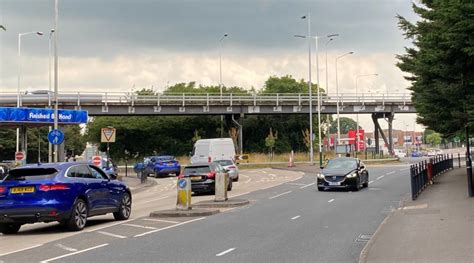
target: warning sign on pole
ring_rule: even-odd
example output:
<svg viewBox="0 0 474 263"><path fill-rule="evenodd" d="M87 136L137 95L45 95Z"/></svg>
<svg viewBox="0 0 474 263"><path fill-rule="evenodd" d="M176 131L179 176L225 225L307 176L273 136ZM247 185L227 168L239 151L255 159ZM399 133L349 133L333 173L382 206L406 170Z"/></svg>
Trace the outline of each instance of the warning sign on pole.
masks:
<svg viewBox="0 0 474 263"><path fill-rule="evenodd" d="M101 142L104 143L111 143L115 142L116 138L116 129L114 128L102 128L101 131Z"/></svg>

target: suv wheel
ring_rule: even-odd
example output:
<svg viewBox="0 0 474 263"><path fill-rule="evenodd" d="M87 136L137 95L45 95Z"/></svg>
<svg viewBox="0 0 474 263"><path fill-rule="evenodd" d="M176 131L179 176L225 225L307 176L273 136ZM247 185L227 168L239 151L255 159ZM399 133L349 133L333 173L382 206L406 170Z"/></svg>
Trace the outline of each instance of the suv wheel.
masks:
<svg viewBox="0 0 474 263"><path fill-rule="evenodd" d="M87 223L88 209L87 205L85 201L81 199L77 199L73 206L72 213L69 219L67 220L66 225L69 230L74 231L79 231L83 229Z"/></svg>
<svg viewBox="0 0 474 263"><path fill-rule="evenodd" d="M18 224L12 223L10 224L0 224L0 232L4 234L5 235L12 234L16 234L19 230L21 226L21 224Z"/></svg>
<svg viewBox="0 0 474 263"><path fill-rule="evenodd" d="M119 210L118 211L113 213L115 219L118 220L126 220L130 217L131 213L131 209L132 203L131 197L129 193L124 193Z"/></svg>

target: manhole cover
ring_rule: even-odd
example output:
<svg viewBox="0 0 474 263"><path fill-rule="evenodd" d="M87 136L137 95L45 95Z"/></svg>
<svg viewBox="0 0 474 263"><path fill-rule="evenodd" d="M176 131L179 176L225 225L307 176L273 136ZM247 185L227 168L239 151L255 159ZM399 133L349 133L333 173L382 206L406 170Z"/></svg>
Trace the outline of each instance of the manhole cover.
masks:
<svg viewBox="0 0 474 263"><path fill-rule="evenodd" d="M373 234L361 234L357 237L356 242L367 242L371 239L372 235Z"/></svg>

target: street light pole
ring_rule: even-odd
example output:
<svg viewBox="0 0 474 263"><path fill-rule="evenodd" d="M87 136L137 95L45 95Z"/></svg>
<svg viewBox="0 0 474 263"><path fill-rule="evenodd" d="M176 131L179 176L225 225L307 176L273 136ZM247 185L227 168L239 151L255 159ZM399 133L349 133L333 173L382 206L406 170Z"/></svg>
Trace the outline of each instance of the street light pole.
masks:
<svg viewBox="0 0 474 263"><path fill-rule="evenodd" d="M53 28L50 32L49 36L48 51L49 57L48 55L49 63L48 69L49 77L49 86L48 101L48 105L50 109L52 105L51 102L52 83L51 64L51 56L52 36L54 32L54 30ZM48 163L51 163L52 161L52 153L53 147L51 143L49 141L48 143ZM48 126L48 131L49 133L52 129L52 127L50 126Z"/></svg>
<svg viewBox="0 0 474 263"><path fill-rule="evenodd" d="M329 97L329 92L328 71L329 73L328 66L328 44L335 39L333 38L339 36L339 34L331 34L326 37L329 38L325 45L325 65L326 83L326 92L328 99ZM327 114L327 131L330 136L330 116L331 115ZM330 137L329 135L328 141L328 145L330 145Z"/></svg>
<svg viewBox="0 0 474 263"><path fill-rule="evenodd" d="M221 103L222 101L223 92L222 75L222 50L222 43L224 39L228 36L228 33L224 33L224 35L220 38L219 43L219 81L220 97ZM221 115L221 138L223 138L223 129L224 115Z"/></svg>
<svg viewBox="0 0 474 263"><path fill-rule="evenodd" d="M57 45L58 35L58 0L55 0L55 20L54 27L55 31L54 38L54 104L55 102L54 109L54 129L57 130L58 128L58 49ZM58 162L58 145L54 144L54 163Z"/></svg>
<svg viewBox="0 0 474 263"><path fill-rule="evenodd" d="M18 109L21 105L20 100L21 72L21 40L22 36L33 34L35 34L39 36L43 36L43 32L37 31L30 31L32 32L20 33L18 35L18 65L17 88L17 107ZM17 128L16 133L16 151L17 153L20 149L19 142L19 128Z"/></svg>
<svg viewBox="0 0 474 263"><path fill-rule="evenodd" d="M317 93L318 105L317 103L318 111L318 131L319 151L319 164L321 167L323 163L322 149L322 145L321 124L321 98L320 91L319 70L319 37L315 35L314 40L315 38L316 54L316 58L317 78Z"/></svg>
<svg viewBox="0 0 474 263"><path fill-rule="evenodd" d="M355 93L357 100L358 98L358 79L361 77L374 76L378 76L378 74L376 73L374 74L369 74L357 75L355 81ZM356 148L355 146L356 151L356 155L357 157L357 152L359 149L359 123L358 112L356 115L356 124L357 122L356 131Z"/></svg>
<svg viewBox="0 0 474 263"><path fill-rule="evenodd" d="M337 141L336 146L339 145L340 141L340 126L339 107L339 103L340 97L339 99L338 81L338 69L337 64L338 66L338 60L343 57L354 53L354 52L351 51L343 54L337 57L336 58L335 66L336 70L335 74L336 76L336 87L337 105Z"/></svg>
<svg viewBox="0 0 474 263"><path fill-rule="evenodd" d="M309 93L309 110L310 138L310 164L313 165L314 159L313 138L313 133L312 104L312 90L311 69L311 27L310 14L308 13L309 14L301 17L303 19L307 19L307 25L308 29L307 36L306 35L308 42L308 57L309 73L308 71L309 77L308 83Z"/></svg>

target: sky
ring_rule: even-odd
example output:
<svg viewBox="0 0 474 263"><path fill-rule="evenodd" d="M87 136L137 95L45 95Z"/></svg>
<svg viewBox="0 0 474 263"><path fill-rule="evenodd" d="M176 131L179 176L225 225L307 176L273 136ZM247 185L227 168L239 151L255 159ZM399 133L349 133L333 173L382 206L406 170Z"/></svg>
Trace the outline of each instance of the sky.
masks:
<svg viewBox="0 0 474 263"><path fill-rule="evenodd" d="M59 0L58 50L59 58L59 89L65 92L129 92L133 89L150 88L160 91L173 84L192 81L205 85L219 85L219 49L222 55L222 81L224 85L261 89L267 77L290 75L297 79L308 79L308 56L307 39L294 38L294 34L307 35L307 21L300 18L309 13L311 17L311 33L320 37L319 48L319 61L320 85L331 93L335 93L335 57L350 51L355 53L338 61L338 79L339 93L354 93L356 76L377 73L377 77L358 77L358 92L369 93L385 92L408 93L409 83L403 78L404 74L395 65L397 61L395 55L404 53L404 47L410 45L397 26L396 14L400 14L414 22L417 18L411 8L412 2L408 0L128 0ZM7 28L6 32L0 31L0 92L17 92L18 62L21 63L21 91L43 89L49 89L49 32L54 26L54 0L0 0L0 24ZM416 116L412 114L397 114L393 125L397 129L413 129ZM43 31L43 37L33 34L22 36L21 59L18 58L18 33ZM374 128L369 115L360 115L359 119L362 126L370 132ZM316 82L316 55L313 48L313 82ZM340 34L327 45L327 34ZM328 61L327 70L325 64L326 50ZM225 32L229 36L220 41ZM382 127L387 127L385 121L381 121ZM329 77L326 84L326 69ZM415 125L419 131L423 126Z"/></svg>

